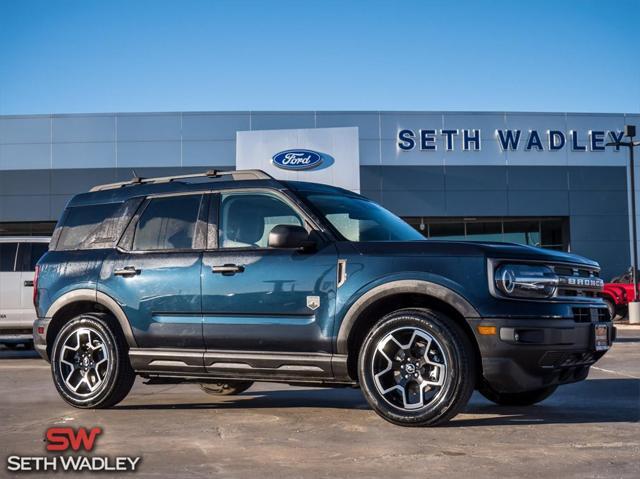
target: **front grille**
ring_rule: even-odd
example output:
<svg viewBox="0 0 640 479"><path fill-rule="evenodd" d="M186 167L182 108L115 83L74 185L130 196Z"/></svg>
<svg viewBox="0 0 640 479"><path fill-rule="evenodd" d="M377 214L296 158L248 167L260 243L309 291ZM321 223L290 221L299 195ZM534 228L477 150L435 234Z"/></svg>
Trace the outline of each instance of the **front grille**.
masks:
<svg viewBox="0 0 640 479"><path fill-rule="evenodd" d="M554 297L560 299L585 299L596 298L604 285L603 281L599 277L599 269L581 265L571 265L557 264L550 266L559 278L559 284Z"/></svg>
<svg viewBox="0 0 640 479"><path fill-rule="evenodd" d="M598 322L609 321L610 319L608 310L604 308L572 307L573 317L575 322L583 323Z"/></svg>

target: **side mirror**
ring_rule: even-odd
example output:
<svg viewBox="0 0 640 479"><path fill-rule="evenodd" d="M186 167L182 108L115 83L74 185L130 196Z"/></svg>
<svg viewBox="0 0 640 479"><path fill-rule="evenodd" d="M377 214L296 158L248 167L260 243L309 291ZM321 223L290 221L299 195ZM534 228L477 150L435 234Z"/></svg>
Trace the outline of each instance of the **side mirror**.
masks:
<svg viewBox="0 0 640 479"><path fill-rule="evenodd" d="M288 225L277 225L269 232L268 242L268 246L272 248L277 248L300 249L307 250L312 249L315 243L310 237L309 233L302 226Z"/></svg>

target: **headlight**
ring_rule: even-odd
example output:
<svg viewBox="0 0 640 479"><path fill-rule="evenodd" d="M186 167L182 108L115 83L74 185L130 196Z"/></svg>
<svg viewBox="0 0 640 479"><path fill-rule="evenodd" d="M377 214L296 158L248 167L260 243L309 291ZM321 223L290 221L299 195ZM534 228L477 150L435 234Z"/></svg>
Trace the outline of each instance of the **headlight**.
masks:
<svg viewBox="0 0 640 479"><path fill-rule="evenodd" d="M554 295L559 283L559 278L550 267L542 265L514 264L505 264L500 266L496 269L494 278L497 289L505 296L523 298L548 298Z"/></svg>

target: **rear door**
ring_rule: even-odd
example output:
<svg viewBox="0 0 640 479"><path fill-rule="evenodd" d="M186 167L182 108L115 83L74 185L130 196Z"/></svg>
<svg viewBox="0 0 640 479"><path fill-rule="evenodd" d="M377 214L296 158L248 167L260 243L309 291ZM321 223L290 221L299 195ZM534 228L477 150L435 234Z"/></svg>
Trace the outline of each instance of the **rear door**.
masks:
<svg viewBox="0 0 640 479"><path fill-rule="evenodd" d="M133 218L120 242L120 248L113 251L103 264L99 289L114 298L121 304L130 323L138 346L142 348L183 349L203 350L200 279L201 257L206 231L206 211L208 196L200 193L151 197L146 200Z"/></svg>
<svg viewBox="0 0 640 479"><path fill-rule="evenodd" d="M21 273L16 271L16 266L18 242L11 242L9 243L0 243L0 328L4 329L18 327L20 323L21 307L21 294L20 281Z"/></svg>
<svg viewBox="0 0 640 479"><path fill-rule="evenodd" d="M16 263L16 269L20 274L19 284L20 294L20 320L26 325L30 326L36 318L35 309L33 305L33 283L35 271L35 266L39 259L48 249L48 243L44 242L21 242L18 248L18 255Z"/></svg>

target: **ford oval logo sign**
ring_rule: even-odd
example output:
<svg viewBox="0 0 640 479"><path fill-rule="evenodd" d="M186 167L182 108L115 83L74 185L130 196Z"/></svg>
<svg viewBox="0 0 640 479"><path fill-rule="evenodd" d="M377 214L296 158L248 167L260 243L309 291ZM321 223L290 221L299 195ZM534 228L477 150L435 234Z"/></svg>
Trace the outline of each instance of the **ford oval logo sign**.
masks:
<svg viewBox="0 0 640 479"><path fill-rule="evenodd" d="M322 154L311 150L301 149L284 150L276 154L272 158L273 164L279 168L287 170L307 170L316 168L322 164L323 160Z"/></svg>

